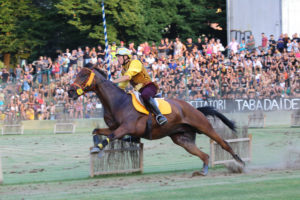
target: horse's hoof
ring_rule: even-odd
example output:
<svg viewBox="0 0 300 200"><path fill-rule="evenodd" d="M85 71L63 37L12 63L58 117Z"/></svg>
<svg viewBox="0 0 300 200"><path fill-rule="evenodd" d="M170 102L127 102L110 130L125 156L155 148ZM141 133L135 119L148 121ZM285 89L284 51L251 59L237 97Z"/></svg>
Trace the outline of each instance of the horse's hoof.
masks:
<svg viewBox="0 0 300 200"><path fill-rule="evenodd" d="M200 173L202 176L206 176L208 173L208 165L204 164L202 169Z"/></svg>
<svg viewBox="0 0 300 200"><path fill-rule="evenodd" d="M95 154L100 152L101 150L97 147L93 147L90 151L91 154Z"/></svg>
<svg viewBox="0 0 300 200"><path fill-rule="evenodd" d="M204 164L202 169L199 173L199 171L193 172L192 177L197 176L206 176L208 173L208 165L206 165Z"/></svg>

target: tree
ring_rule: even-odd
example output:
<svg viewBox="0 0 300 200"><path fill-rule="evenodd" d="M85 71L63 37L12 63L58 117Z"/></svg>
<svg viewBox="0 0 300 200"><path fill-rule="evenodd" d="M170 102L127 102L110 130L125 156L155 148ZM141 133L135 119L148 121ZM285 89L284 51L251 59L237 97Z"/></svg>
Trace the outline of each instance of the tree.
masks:
<svg viewBox="0 0 300 200"><path fill-rule="evenodd" d="M181 38L186 38L190 37L194 38L198 37L202 34L213 37L217 36L222 39L226 39L226 13L224 12L226 9L226 1L224 0L208 1L210 0L181 0L177 5L177 10L178 10L176 18L173 22L169 34L171 35L175 32L179 34ZM211 27L211 23L216 23L223 28L223 31L216 30ZM219 8L223 11L221 12L217 12Z"/></svg>
<svg viewBox="0 0 300 200"><path fill-rule="evenodd" d="M139 37L140 32L138 30L142 27L144 19L141 13L141 5L140 0L111 0L109 1L105 1L105 9L107 29L108 38L110 42L114 41L123 40L127 40L131 38L135 38ZM86 35L89 40L96 43L104 44L103 21L102 17L102 13L101 0L63 0L55 6L58 8L60 14L65 15L69 17L68 23L74 25L80 32L82 34Z"/></svg>
<svg viewBox="0 0 300 200"><path fill-rule="evenodd" d="M177 7L175 6L179 3L178 2L177 0L163 0L165 1L157 0L150 0L146 1L143 1L143 6L142 13L144 17L144 25L141 30L142 34L140 40L142 41L149 40L154 41L158 41L169 32L170 25L171 25L174 20L176 20L177 11Z"/></svg>
<svg viewBox="0 0 300 200"><path fill-rule="evenodd" d="M30 6L32 2L29 0L2 0L0 4L0 53L4 54L4 64L9 67L11 54L21 54L28 51L31 52L32 48L43 43L40 39L33 37L32 33L33 31L30 27L39 17L39 15L34 8Z"/></svg>

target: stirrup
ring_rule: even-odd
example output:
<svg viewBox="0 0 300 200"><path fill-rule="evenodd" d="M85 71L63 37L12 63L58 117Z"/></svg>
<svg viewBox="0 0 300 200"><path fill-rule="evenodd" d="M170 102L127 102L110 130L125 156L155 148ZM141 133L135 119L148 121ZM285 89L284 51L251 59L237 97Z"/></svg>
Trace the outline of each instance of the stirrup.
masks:
<svg viewBox="0 0 300 200"><path fill-rule="evenodd" d="M162 126L168 122L167 118L164 116L160 114L156 116L156 120L159 125Z"/></svg>

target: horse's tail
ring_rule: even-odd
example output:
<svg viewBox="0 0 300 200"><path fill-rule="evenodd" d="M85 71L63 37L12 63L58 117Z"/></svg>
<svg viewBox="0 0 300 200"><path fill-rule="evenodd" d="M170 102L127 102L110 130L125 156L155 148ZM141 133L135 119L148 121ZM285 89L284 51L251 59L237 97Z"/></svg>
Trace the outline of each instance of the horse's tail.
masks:
<svg viewBox="0 0 300 200"><path fill-rule="evenodd" d="M210 116L217 117L226 125L232 130L235 132L236 131L236 127L234 122L230 120L222 114L215 109L214 107L207 106L205 107L198 107L197 110L198 110L204 114L206 116Z"/></svg>

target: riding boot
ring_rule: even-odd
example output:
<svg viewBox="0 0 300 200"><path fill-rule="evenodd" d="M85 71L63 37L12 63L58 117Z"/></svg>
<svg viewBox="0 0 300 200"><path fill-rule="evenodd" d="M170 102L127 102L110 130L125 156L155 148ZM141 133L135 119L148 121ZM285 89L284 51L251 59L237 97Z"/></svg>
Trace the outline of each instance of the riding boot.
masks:
<svg viewBox="0 0 300 200"><path fill-rule="evenodd" d="M161 126L167 123L167 118L161 114L161 113L155 102L155 101L151 96L147 102L151 110L156 117L156 119L157 123Z"/></svg>

